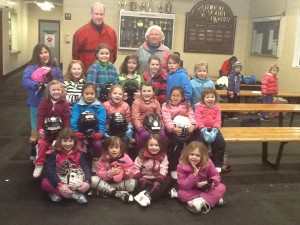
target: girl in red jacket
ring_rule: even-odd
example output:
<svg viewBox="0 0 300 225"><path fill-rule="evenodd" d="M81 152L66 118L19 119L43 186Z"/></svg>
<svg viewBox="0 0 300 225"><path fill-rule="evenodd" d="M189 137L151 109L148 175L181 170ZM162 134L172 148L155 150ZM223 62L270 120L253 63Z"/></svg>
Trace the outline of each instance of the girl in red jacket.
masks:
<svg viewBox="0 0 300 225"><path fill-rule="evenodd" d="M221 123L221 113L220 106L217 104L219 100L219 96L215 89L211 88L205 88L202 92L200 99L200 103L195 105L195 117L198 129L200 130L200 141L204 143L206 146L211 145L212 152L212 156L211 158L218 171L221 172L223 164L224 159L225 147L225 141L220 131Z"/></svg>
<svg viewBox="0 0 300 225"><path fill-rule="evenodd" d="M70 127L70 108L68 103L66 100L66 96L64 88L61 82L57 80L53 80L49 82L45 90L43 98L39 105L37 115L37 130L39 134L38 147L37 159L35 161L35 168L33 174L33 178L38 178L41 174L44 164L45 164L46 152L50 147L55 139L57 134L55 136L54 130L58 130L65 127ZM48 121L50 122L57 123L57 127L50 127L46 126ZM61 125L58 125L60 121Z"/></svg>
<svg viewBox="0 0 300 225"><path fill-rule="evenodd" d="M273 97L278 94L278 77L279 67L275 64L273 65L271 65L268 71L268 72L265 73L262 82L261 90L263 97L263 103L266 104L272 104L273 102ZM269 116L268 112L262 112L261 114L261 118L259 118L263 121L269 121Z"/></svg>

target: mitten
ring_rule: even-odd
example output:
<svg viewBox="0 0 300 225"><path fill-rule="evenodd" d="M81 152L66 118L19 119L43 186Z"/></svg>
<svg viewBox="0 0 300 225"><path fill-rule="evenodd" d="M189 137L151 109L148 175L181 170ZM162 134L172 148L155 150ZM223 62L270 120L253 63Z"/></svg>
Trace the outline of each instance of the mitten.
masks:
<svg viewBox="0 0 300 225"><path fill-rule="evenodd" d="M207 128L202 128L201 131L203 137L206 142L210 144L212 141L211 142L210 132L208 132Z"/></svg>
<svg viewBox="0 0 300 225"><path fill-rule="evenodd" d="M43 83L38 83L35 88L36 92L35 93L36 97L39 93L43 93L45 89L45 84Z"/></svg>
<svg viewBox="0 0 300 225"><path fill-rule="evenodd" d="M43 139L45 139L45 133L44 129L39 129L39 137Z"/></svg>
<svg viewBox="0 0 300 225"><path fill-rule="evenodd" d="M80 140L85 139L85 135L83 133L79 132L75 132L75 134L79 141Z"/></svg>
<svg viewBox="0 0 300 225"><path fill-rule="evenodd" d="M211 142L214 142L216 138L218 131L218 129L216 128L212 128L211 132L209 133L210 135Z"/></svg>
<svg viewBox="0 0 300 225"><path fill-rule="evenodd" d="M201 188L200 189L201 191L206 192L210 191L214 186L214 180L212 179L210 179L206 182L208 183Z"/></svg>
<svg viewBox="0 0 300 225"><path fill-rule="evenodd" d="M99 132L95 133L91 138L94 140L97 139L101 139L103 136L103 134Z"/></svg>
<svg viewBox="0 0 300 225"><path fill-rule="evenodd" d="M87 192L90 187L90 184L88 182L84 182L80 185L82 186L80 186L76 189L81 192L82 193L83 193Z"/></svg>
<svg viewBox="0 0 300 225"><path fill-rule="evenodd" d="M60 184L58 187L58 189L62 196L66 198L71 198L72 194L73 196L73 191L71 190L67 184Z"/></svg>
<svg viewBox="0 0 300 225"><path fill-rule="evenodd" d="M112 177L115 183L116 182L117 183L122 181L124 175L124 171L121 169L119 174L115 175Z"/></svg>

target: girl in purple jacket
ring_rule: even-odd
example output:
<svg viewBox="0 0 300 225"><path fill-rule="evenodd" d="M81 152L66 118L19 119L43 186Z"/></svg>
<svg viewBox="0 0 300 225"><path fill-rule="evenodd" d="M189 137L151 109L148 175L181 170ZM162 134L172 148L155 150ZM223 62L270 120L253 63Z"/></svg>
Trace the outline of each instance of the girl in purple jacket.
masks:
<svg viewBox="0 0 300 225"><path fill-rule="evenodd" d="M186 203L186 208L194 213L198 213L202 212L207 213L211 208L218 204L221 205L223 204L223 196L226 190L225 185L221 183L221 178L213 163L209 158L207 148L203 143L195 141L189 143L183 151L180 158L180 162L177 167L178 177L178 197L181 202ZM205 211L201 210L205 207Z"/></svg>
<svg viewBox="0 0 300 225"><path fill-rule="evenodd" d="M204 143L206 146L211 145L212 154L211 158L213 162L217 168L218 172L221 172L224 161L225 146L226 144L224 139L220 131L221 123L221 112L220 107L217 103L219 102L219 96L215 89L207 88L202 91L200 99L200 103L195 105L195 117L198 129L200 130L200 135L197 135L197 137L200 137L200 141Z"/></svg>

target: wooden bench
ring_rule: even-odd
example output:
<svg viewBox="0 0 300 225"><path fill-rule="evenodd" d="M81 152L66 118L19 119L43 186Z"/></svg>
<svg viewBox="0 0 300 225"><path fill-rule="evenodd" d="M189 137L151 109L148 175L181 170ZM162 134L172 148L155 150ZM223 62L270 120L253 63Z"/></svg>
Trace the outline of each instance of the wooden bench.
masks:
<svg viewBox="0 0 300 225"><path fill-rule="evenodd" d="M221 111L224 112L275 112L279 112L279 126L282 127L283 125L283 112L300 113L300 104L260 104L240 103L220 103ZM292 116L290 122L289 126L292 126L293 121L293 117ZM222 116L222 120L223 122L223 118Z"/></svg>
<svg viewBox="0 0 300 225"><path fill-rule="evenodd" d="M262 142L262 163L272 166L276 170L280 169L279 168L281 158L284 147L288 142L300 142L300 127L222 127L221 130L223 136L226 142ZM268 159L268 142L279 142L280 144L275 163L270 162Z"/></svg>

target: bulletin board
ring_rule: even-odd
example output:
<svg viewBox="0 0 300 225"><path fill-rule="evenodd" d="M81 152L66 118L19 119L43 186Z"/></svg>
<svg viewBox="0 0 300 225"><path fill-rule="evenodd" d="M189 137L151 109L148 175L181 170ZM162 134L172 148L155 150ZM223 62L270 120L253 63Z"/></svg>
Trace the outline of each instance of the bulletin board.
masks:
<svg viewBox="0 0 300 225"><path fill-rule="evenodd" d="M280 32L280 27L281 17L279 16L274 16L272 17L268 17L253 19L253 23L252 34L250 52L252 54L259 55L263 56L278 57L278 47Z"/></svg>

